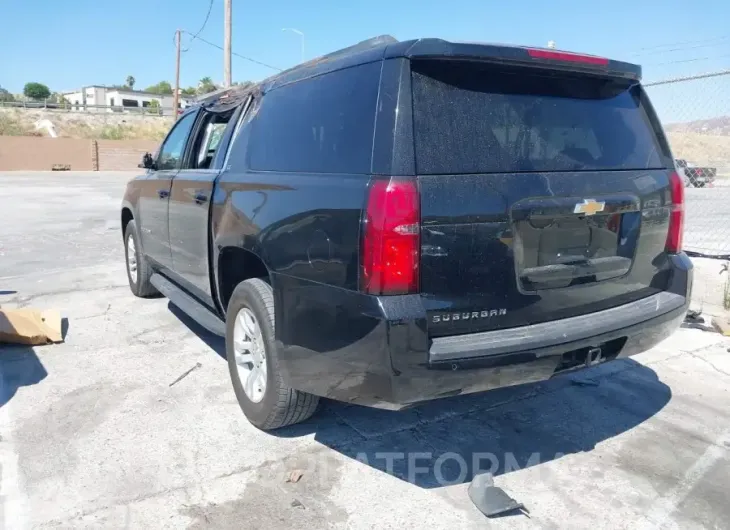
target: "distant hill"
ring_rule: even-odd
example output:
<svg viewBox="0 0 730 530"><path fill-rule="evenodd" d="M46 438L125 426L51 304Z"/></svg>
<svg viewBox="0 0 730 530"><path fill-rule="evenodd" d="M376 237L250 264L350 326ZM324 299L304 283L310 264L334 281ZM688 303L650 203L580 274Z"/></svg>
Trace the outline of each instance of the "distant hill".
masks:
<svg viewBox="0 0 730 530"><path fill-rule="evenodd" d="M730 136L730 116L721 116L715 118L679 123L665 124L664 127L667 132L685 132L721 136Z"/></svg>
<svg viewBox="0 0 730 530"><path fill-rule="evenodd" d="M719 176L730 176L730 116L722 116L713 118L687 122L662 124L670 141L671 148L675 157L687 160L697 165L704 166L717 167Z"/></svg>
<svg viewBox="0 0 730 530"><path fill-rule="evenodd" d="M44 131L36 129L35 123L42 120L49 120L54 126L60 137L97 139L141 139L160 140L164 138L172 123L172 118L168 117L146 115L107 113L82 113L40 109L0 108L0 135L15 136L44 136L48 134Z"/></svg>

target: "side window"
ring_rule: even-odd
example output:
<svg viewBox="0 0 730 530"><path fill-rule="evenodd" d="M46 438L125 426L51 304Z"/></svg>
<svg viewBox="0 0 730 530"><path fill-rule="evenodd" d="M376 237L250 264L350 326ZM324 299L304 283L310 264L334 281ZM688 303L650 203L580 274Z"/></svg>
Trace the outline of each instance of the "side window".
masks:
<svg viewBox="0 0 730 530"><path fill-rule="evenodd" d="M157 170L172 170L180 168L187 140L198 113L192 112L179 120L164 142L160 149L157 164Z"/></svg>
<svg viewBox="0 0 730 530"><path fill-rule="evenodd" d="M220 142L228 127L233 125L230 121L236 110L230 110L226 112L218 112L202 111L200 120L194 130L194 137L188 142L191 146L190 155L182 162L181 169L211 169L219 147Z"/></svg>
<svg viewBox="0 0 730 530"><path fill-rule="evenodd" d="M381 63L377 62L346 69L277 88L266 94L253 122L249 144L250 156L251 169L288 172L343 173L365 174L370 172L376 107L380 78Z"/></svg>

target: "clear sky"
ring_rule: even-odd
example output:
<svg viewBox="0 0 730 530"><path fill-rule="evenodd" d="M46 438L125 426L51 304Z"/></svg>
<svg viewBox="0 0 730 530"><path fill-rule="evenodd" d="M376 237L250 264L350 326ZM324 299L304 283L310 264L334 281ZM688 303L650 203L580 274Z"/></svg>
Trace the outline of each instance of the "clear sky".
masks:
<svg viewBox="0 0 730 530"><path fill-rule="evenodd" d="M300 57L300 37L281 28L292 27L305 33L305 56L310 58L379 34L389 34L401 40L429 36L458 40L500 42L543 46L552 38L560 48L640 62L645 66L645 81L730 67L730 0L550 0L367 0L275 0L269 1L233 0L233 51L282 68L296 64ZM173 37L176 27L195 33L204 21L210 0L77 0L68 3L57 0L0 0L0 85L17 94L28 80L45 83L54 91L66 91L92 84L123 84L127 75L136 77L138 89L165 80L174 81L174 52ZM182 43L191 48L182 55L181 86L195 85L200 78L208 75L215 81L222 81L222 52L200 41L190 42L189 36ZM211 16L200 37L222 46L223 0L213 0ZM274 72L240 58L233 57L233 81L259 80Z"/></svg>

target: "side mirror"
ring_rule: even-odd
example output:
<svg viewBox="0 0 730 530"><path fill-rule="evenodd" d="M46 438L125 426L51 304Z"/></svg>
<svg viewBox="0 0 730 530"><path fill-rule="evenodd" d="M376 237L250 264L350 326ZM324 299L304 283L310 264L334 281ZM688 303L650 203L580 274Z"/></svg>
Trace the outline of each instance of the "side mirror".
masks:
<svg viewBox="0 0 730 530"><path fill-rule="evenodd" d="M150 153L145 153L143 156L142 163L138 165L138 167L150 170L156 170L156 165L155 161Z"/></svg>

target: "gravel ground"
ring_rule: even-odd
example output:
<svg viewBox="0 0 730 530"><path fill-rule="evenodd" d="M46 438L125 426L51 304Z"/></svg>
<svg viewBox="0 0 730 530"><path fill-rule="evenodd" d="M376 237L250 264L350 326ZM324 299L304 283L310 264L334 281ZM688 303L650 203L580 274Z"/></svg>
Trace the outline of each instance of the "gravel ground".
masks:
<svg viewBox="0 0 730 530"><path fill-rule="evenodd" d="M541 383L436 402L397 414L328 402L310 422L269 435L251 427L240 412L230 385L221 341L203 331L163 299L139 300L129 293L124 272L118 210L127 174L5 174L0 177L5 192L0 197L0 305L59 308L69 324L64 344L34 348L0 346L0 527L9 529L38 528L429 528L726 528L730 515L727 499L730 477L730 341L715 333L683 327L659 346L639 356ZM468 500L467 485L476 466L495 470L495 482L523 504L531 513L486 520ZM286 482L289 472L304 472L299 482ZM199 363L199 367L171 387L171 382Z"/></svg>

